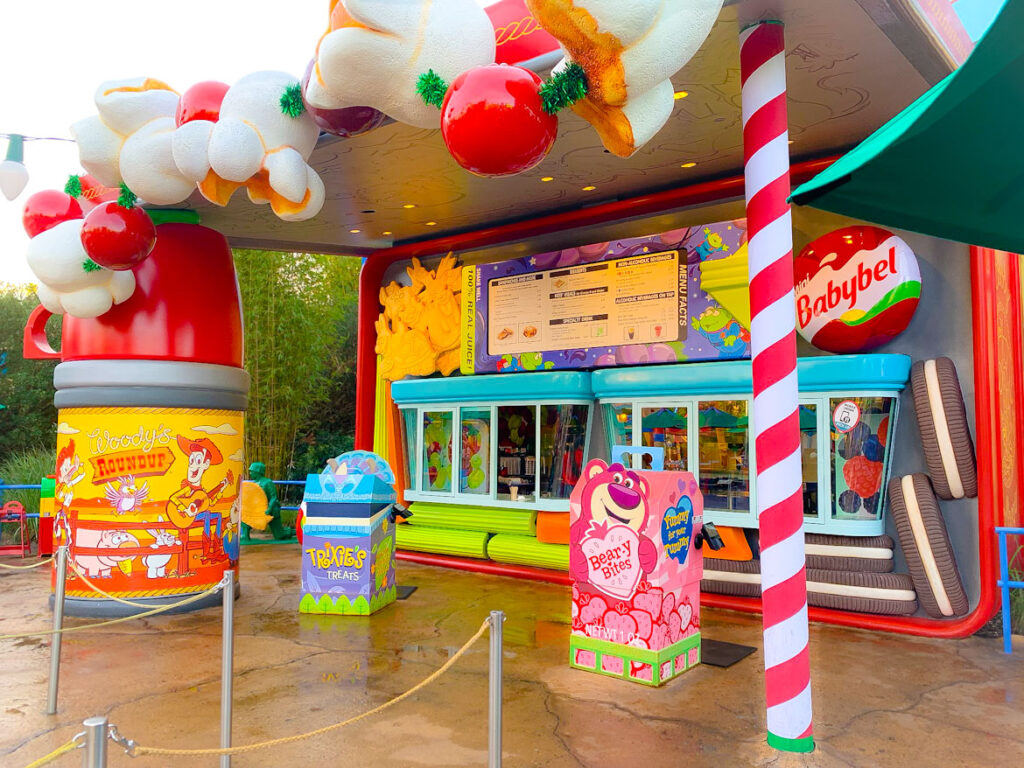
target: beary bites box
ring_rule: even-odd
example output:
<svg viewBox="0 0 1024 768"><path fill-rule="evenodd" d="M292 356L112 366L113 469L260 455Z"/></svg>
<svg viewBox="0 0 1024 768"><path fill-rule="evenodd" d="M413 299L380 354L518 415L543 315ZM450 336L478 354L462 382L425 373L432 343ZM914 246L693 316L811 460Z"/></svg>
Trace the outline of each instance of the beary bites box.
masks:
<svg viewBox="0 0 1024 768"><path fill-rule="evenodd" d="M699 588L702 570L702 554L693 544L702 524L703 499L693 475L687 472L638 471L594 458L586 466L570 497L570 568L573 581L570 666L655 686L700 663Z"/></svg>

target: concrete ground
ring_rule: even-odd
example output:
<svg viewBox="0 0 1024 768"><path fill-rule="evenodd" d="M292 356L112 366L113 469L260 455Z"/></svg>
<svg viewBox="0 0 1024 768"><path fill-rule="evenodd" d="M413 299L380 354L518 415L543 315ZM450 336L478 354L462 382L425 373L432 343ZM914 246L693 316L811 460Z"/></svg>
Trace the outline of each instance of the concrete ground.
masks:
<svg viewBox="0 0 1024 768"><path fill-rule="evenodd" d="M728 669L701 666L657 690L568 668L568 601L567 588L400 563L399 582L420 587L413 596L368 619L299 615L298 545L247 547L243 554L242 597L236 606L235 744L246 744L316 728L356 715L408 689L443 663L477 628L492 608L506 610L504 765L518 767L598 766L602 768L680 766L945 766L1024 766L1024 643L1017 639L1013 657L1002 654L999 640L933 641L815 625L811 631L816 750L812 755L778 754L764 744L764 702L760 651ZM188 615L155 617L65 637L59 715L44 716L49 639L0 642L0 766L24 766L70 738L85 717L101 713L141 744L164 747L206 747L218 744L220 637L219 609ZM484 638L447 675L409 700L348 728L315 739L233 757L233 766L481 766L486 764L487 644ZM47 626L46 573L0 573L0 635ZM702 619L704 637L752 645L760 644L760 617L707 609ZM127 757L112 751L110 766L216 766L216 758ZM62 757L55 765L80 765L79 754Z"/></svg>

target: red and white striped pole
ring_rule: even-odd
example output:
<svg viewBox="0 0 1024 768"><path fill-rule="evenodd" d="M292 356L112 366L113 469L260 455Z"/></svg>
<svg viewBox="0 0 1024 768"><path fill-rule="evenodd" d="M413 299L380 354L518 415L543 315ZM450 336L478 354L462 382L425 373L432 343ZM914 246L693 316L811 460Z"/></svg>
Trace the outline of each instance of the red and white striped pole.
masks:
<svg viewBox="0 0 1024 768"><path fill-rule="evenodd" d="M777 22L760 22L740 32L744 165L747 215L753 390L752 424L756 448L756 499L760 536L768 744L777 749L796 752L813 751L803 515L801 458L796 363L795 311L791 212L787 201L790 191L790 179L786 92L784 26Z"/></svg>

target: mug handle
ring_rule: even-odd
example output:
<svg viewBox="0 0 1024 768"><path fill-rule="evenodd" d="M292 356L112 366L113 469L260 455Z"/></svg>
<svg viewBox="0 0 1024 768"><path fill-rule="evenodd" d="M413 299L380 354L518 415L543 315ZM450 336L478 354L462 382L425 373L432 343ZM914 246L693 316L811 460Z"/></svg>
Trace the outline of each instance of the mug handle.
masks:
<svg viewBox="0 0 1024 768"><path fill-rule="evenodd" d="M24 330L23 341L23 358L28 359L61 359L61 353L53 349L48 340L45 328L47 322L53 314L40 304L33 310L28 319Z"/></svg>

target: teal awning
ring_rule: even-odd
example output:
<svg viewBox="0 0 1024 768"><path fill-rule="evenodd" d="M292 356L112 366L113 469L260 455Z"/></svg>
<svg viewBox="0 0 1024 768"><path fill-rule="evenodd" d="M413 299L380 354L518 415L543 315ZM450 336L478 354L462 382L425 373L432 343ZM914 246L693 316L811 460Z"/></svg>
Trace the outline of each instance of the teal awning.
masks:
<svg viewBox="0 0 1024 768"><path fill-rule="evenodd" d="M798 188L790 198L793 202L876 223L965 243L1024 253L1024 0L1009 0L965 63L818 176Z"/></svg>

